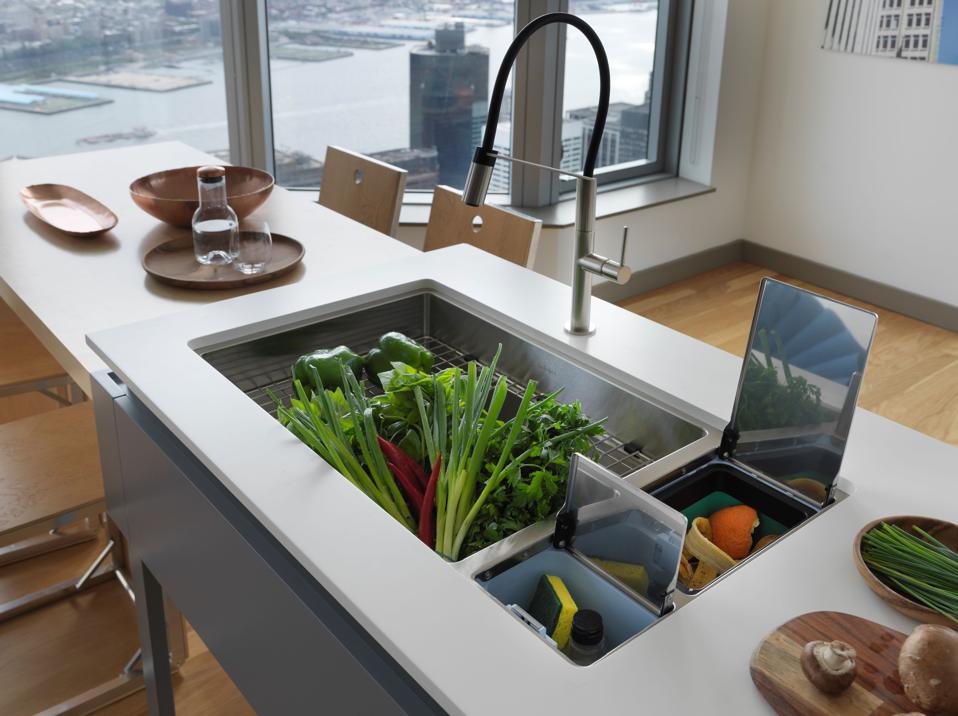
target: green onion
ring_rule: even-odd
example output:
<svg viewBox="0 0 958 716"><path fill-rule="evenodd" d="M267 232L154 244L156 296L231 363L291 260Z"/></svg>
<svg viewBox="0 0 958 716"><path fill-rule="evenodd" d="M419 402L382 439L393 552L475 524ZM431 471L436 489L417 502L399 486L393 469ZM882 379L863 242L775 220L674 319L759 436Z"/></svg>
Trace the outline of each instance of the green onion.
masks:
<svg viewBox="0 0 958 716"><path fill-rule="evenodd" d="M866 564L891 587L958 624L958 554L915 525L911 527L916 536L898 527L884 523L866 533L862 540L861 555Z"/></svg>

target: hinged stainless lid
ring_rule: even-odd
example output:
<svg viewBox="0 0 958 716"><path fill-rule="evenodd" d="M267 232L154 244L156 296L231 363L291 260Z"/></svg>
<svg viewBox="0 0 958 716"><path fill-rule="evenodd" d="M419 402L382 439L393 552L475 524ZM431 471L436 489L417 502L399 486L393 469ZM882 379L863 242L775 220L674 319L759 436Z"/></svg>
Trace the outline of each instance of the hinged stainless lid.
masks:
<svg viewBox="0 0 958 716"><path fill-rule="evenodd" d="M571 463L565 503L557 519L554 543L556 547L570 549L576 556L638 596L651 609L660 615L669 609L675 588L687 524L685 516L646 493L631 486L613 473L578 453Z"/></svg>
<svg viewBox="0 0 958 716"><path fill-rule="evenodd" d="M788 488L820 504L826 503L839 471L878 317L872 313L766 277L762 282L731 419L723 437L721 451L754 470L783 483Z"/></svg>

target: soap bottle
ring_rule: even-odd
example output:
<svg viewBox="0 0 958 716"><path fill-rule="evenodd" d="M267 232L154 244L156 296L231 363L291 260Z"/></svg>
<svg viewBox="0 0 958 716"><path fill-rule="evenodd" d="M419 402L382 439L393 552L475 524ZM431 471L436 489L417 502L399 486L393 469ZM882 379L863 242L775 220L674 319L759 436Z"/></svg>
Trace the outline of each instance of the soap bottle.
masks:
<svg viewBox="0 0 958 716"><path fill-rule="evenodd" d="M573 617L570 639L567 648L567 654L575 663L581 666L587 666L602 657L606 651L603 620L600 614L594 610L579 609Z"/></svg>
<svg viewBox="0 0 958 716"><path fill-rule="evenodd" d="M193 216L192 225L194 252L196 260L201 264L214 265L230 264L237 255L237 234L238 220L234 211L228 206L226 186L225 168L217 166L202 166L197 171L197 180L199 205Z"/></svg>

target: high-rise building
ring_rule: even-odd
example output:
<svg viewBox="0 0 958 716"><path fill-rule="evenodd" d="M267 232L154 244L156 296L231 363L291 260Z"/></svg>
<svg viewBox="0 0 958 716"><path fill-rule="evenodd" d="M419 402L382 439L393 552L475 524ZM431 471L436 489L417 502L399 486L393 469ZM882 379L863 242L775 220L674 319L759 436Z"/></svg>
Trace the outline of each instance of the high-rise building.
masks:
<svg viewBox="0 0 958 716"><path fill-rule="evenodd" d="M622 102L615 102L610 105L596 163L597 167L608 166L647 158L649 111L648 95L644 104L638 105ZM575 171L581 169L581 161L590 142L597 112L597 106L568 110L564 119L563 140L563 161L576 155L573 149L573 131L569 129L567 136L566 124L579 128L580 146L577 151L578 161Z"/></svg>
<svg viewBox="0 0 958 716"><path fill-rule="evenodd" d="M823 47L827 49L932 62L937 60L944 0L830 0L826 22L826 32Z"/></svg>
<svg viewBox="0 0 958 716"><path fill-rule="evenodd" d="M434 40L410 51L410 148L436 148L438 157L438 183L462 188L475 146L479 143L487 106L489 61L486 47L465 45L465 24L458 22L453 25L444 25L436 30Z"/></svg>

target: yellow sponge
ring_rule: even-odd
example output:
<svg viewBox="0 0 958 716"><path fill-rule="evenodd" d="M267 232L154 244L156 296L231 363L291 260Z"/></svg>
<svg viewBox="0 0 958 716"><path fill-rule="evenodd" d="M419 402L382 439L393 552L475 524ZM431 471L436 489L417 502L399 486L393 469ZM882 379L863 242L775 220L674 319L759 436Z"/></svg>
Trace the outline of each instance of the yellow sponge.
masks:
<svg viewBox="0 0 958 716"><path fill-rule="evenodd" d="M648 573L643 565L593 558L593 563L641 595L647 596L649 581Z"/></svg>
<svg viewBox="0 0 958 716"><path fill-rule="evenodd" d="M564 649L570 636L573 617L577 611L577 607L571 595L563 582L559 577L551 575L541 575L528 612L547 629L551 637L557 644L559 649Z"/></svg>

